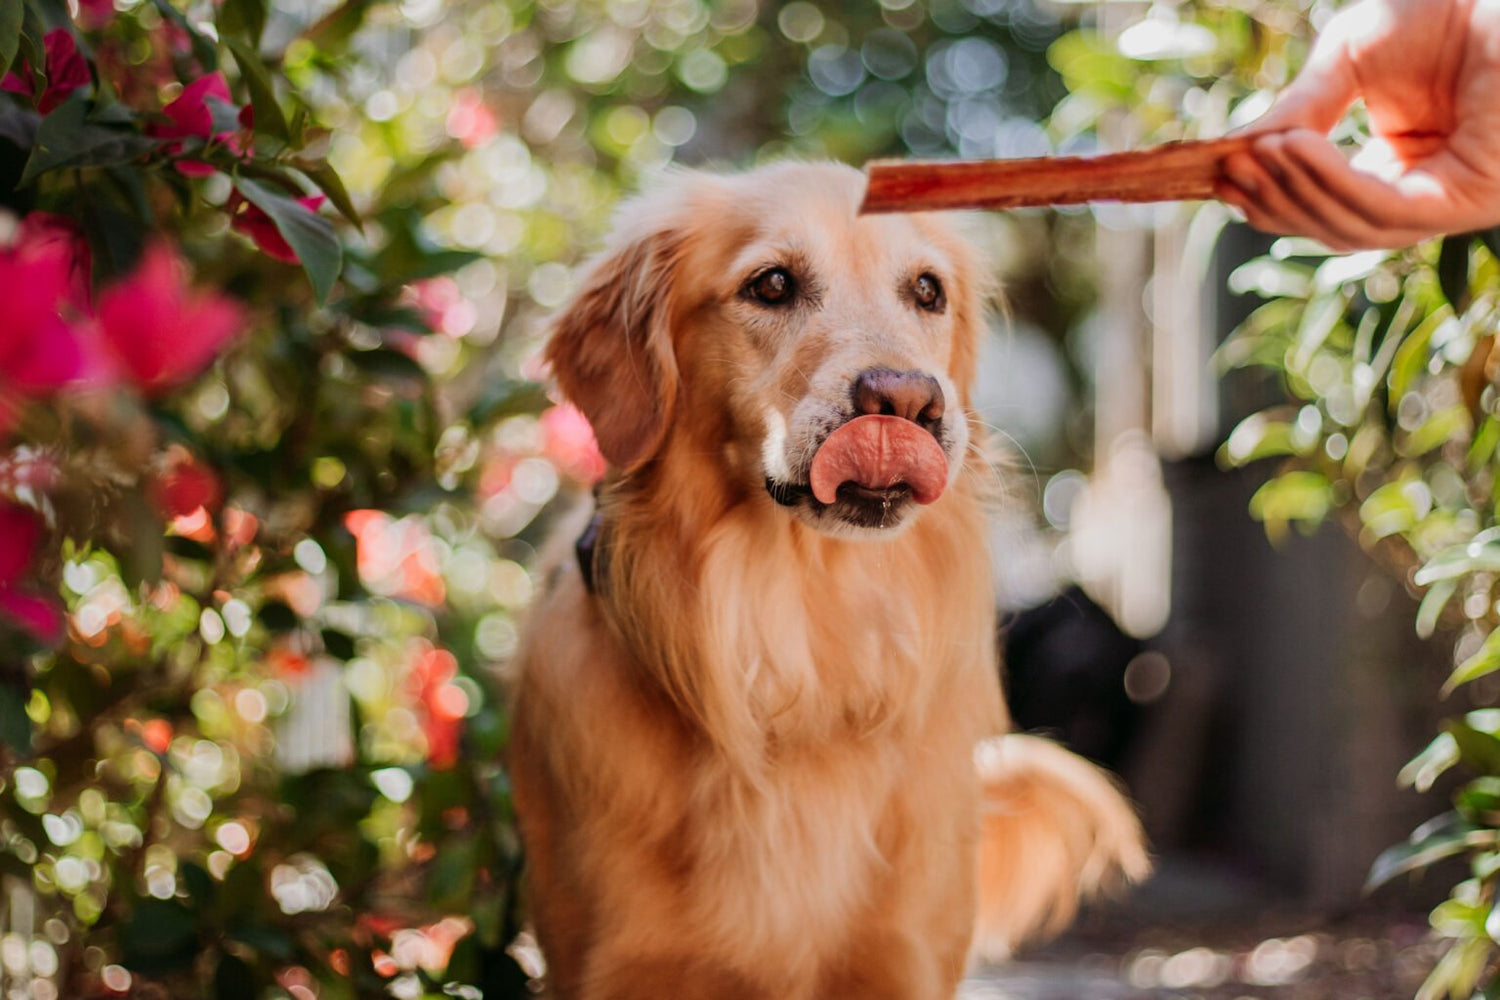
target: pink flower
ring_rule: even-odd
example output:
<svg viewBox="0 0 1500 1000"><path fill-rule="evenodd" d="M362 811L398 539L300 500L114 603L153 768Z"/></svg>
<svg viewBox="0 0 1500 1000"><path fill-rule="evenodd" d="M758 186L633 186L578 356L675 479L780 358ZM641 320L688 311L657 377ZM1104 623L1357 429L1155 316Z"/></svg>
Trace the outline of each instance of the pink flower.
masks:
<svg viewBox="0 0 1500 1000"><path fill-rule="evenodd" d="M588 486L602 479L606 465L589 422L580 410L568 403L549 408L538 419L543 433L543 449L546 456L561 471Z"/></svg>
<svg viewBox="0 0 1500 1000"><path fill-rule="evenodd" d="M478 91L472 88L464 88L455 94L445 123L448 134L459 140L464 147L472 149L482 144L494 136L498 130L498 122L495 115L484 103Z"/></svg>
<svg viewBox="0 0 1500 1000"><path fill-rule="evenodd" d="M216 72L199 78L186 86L177 98L162 108L171 124L154 124L148 130L154 137L170 139L198 138L208 141L220 141L238 155L246 151L233 130L215 131L213 110L208 102L213 101L234 107L227 82L222 73ZM174 168L188 177L202 177L215 173L215 168L207 162L189 159L175 161ZM242 128L250 128L249 106L238 111L237 122ZM173 153L180 151L182 142L168 145L167 151Z"/></svg>
<svg viewBox="0 0 1500 1000"><path fill-rule="evenodd" d="M244 324L242 310L233 300L208 292L195 292L187 286L184 264L167 245L159 244L149 247L139 268L129 278L105 291L98 306L99 332L129 377L148 393L164 390L197 374Z"/></svg>
<svg viewBox="0 0 1500 1000"><path fill-rule="evenodd" d="M0 251L0 303L4 303L4 321L0 323L0 433L15 419L16 396L35 397L83 377L90 366L81 342L59 312L61 303L66 299L70 283L69 258L59 253L26 251L24 246Z"/></svg>
<svg viewBox="0 0 1500 1000"><path fill-rule="evenodd" d="M91 310L91 279L92 257L89 244L77 224L63 216L37 211L26 215L21 221L16 242L16 252L22 259L46 257L55 257L68 272L67 303L80 312L85 314Z"/></svg>
<svg viewBox="0 0 1500 1000"><path fill-rule="evenodd" d="M299 264L299 257L282 235L271 218L260 208L241 198L236 191L229 205L233 229L247 236L265 253L274 259L290 264ZM299 198L298 204L315 214L327 198L322 195Z"/></svg>
<svg viewBox="0 0 1500 1000"><path fill-rule="evenodd" d="M46 86L39 96L34 93L30 66L23 59L20 73L8 73L0 82L0 89L32 98L41 114L49 113L75 91L90 84L91 80L88 63L78 51L72 33L64 28L57 28L44 35Z"/></svg>
<svg viewBox="0 0 1500 1000"><path fill-rule="evenodd" d="M0 615L20 625L44 641L55 642L61 635L62 617L55 603L35 594L22 592L21 577L31 563L39 538L40 526L36 518L23 507L0 504Z"/></svg>

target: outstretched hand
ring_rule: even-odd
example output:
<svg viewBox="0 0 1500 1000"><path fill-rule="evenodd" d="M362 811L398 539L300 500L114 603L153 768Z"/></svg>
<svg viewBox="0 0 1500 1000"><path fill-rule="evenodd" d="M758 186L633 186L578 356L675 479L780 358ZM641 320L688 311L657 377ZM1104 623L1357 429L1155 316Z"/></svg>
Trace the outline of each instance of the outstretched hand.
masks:
<svg viewBox="0 0 1500 1000"><path fill-rule="evenodd" d="M1305 68L1250 131L1259 136L1248 150L1227 157L1218 197L1242 210L1252 226L1268 232L1312 237L1339 251L1407 245L1438 234L1468 231L1500 224L1500 0L1364 0L1338 13L1319 36ZM1385 144L1395 160L1393 176L1384 177L1353 167L1326 136L1356 99L1364 99L1374 139Z"/></svg>

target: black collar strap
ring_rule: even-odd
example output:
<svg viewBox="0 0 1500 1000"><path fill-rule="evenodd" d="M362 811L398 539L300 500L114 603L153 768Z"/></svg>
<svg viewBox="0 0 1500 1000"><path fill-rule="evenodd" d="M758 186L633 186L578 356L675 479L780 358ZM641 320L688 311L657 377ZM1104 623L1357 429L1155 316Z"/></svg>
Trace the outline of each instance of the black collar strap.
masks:
<svg viewBox="0 0 1500 1000"><path fill-rule="evenodd" d="M602 530L602 514L597 509L575 543L575 551L584 585L589 593L596 593L596 550Z"/></svg>

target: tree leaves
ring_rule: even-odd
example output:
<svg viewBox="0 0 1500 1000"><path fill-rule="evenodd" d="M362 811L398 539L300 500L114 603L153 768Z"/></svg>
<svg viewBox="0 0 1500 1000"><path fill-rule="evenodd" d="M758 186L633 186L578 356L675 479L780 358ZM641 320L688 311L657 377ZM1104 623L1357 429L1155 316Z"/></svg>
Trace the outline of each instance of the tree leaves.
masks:
<svg viewBox="0 0 1500 1000"><path fill-rule="evenodd" d="M256 181L241 177L236 180L236 187L247 200L266 213L291 248L297 255L312 285L319 304L325 303L342 267L342 246L328 220L311 211L293 199L277 192Z"/></svg>
<svg viewBox="0 0 1500 1000"><path fill-rule="evenodd" d="M1454 810L1433 819L1417 828L1406 842L1393 846L1382 853L1372 865L1365 884L1365 892L1371 892L1400 875L1427 867L1439 860L1460 854L1472 847L1494 842L1493 832L1470 823Z"/></svg>
<svg viewBox="0 0 1500 1000"><path fill-rule="evenodd" d="M236 38L230 37L223 40L234 56L249 91L254 118L254 130L258 133L268 135L286 142L290 140L288 123L275 95L274 85L266 68L250 45Z"/></svg>
<svg viewBox="0 0 1500 1000"><path fill-rule="evenodd" d="M0 3L0 78L8 73L19 50L25 10L25 6L23 2Z"/></svg>
<svg viewBox="0 0 1500 1000"><path fill-rule="evenodd" d="M134 131L90 123L87 99L79 91L42 119L35 135L33 148L19 183L24 187L45 172L68 167L93 167L110 166L133 162L156 148L159 142Z"/></svg>

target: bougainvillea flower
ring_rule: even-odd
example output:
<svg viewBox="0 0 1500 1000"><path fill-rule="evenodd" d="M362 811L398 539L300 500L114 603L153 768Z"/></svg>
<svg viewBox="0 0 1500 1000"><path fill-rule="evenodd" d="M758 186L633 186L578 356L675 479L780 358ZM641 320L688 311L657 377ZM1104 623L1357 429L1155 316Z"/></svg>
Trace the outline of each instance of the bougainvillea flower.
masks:
<svg viewBox="0 0 1500 1000"><path fill-rule="evenodd" d="M0 82L0 90L21 94L32 99L42 114L47 114L68 98L73 92L90 84L91 80L88 63L79 52L71 32L63 27L47 32L44 38L46 85L40 96L35 94L29 65L23 59L20 73L10 72Z"/></svg>
<svg viewBox="0 0 1500 1000"><path fill-rule="evenodd" d="M36 517L24 508L8 504L0 504L0 617L11 620L45 641L54 642L60 637L62 620L60 610L53 601L23 590L26 582L23 577L31 564L40 534L40 525Z"/></svg>
<svg viewBox="0 0 1500 1000"><path fill-rule="evenodd" d="M444 649L427 647L425 643L412 663L408 680L409 692L416 704L427 746L429 764L436 769L447 769L456 763L459 754L463 720L468 708L468 698L463 689L452 683L457 674L457 662L452 653Z"/></svg>
<svg viewBox="0 0 1500 1000"><path fill-rule="evenodd" d="M213 113L208 104L209 97L227 103L233 103L227 82L222 73L214 72L201 77L186 85L178 97L163 108L163 112L171 121L172 125L157 125L152 128L153 135L163 138L176 138L197 137L206 140L215 138Z"/></svg>
<svg viewBox="0 0 1500 1000"><path fill-rule="evenodd" d="M35 211L28 214L21 220L14 248L17 256L23 259L50 257L57 258L66 270L68 278L65 301L80 313L87 313L91 308L92 253L86 238L78 225L66 217L45 212Z"/></svg>
<svg viewBox="0 0 1500 1000"><path fill-rule="evenodd" d="M149 394L183 382L201 371L228 340L244 328L243 310L229 298L209 292L192 290L187 283L185 265L169 246L158 243L147 250L138 269L130 277L106 290L100 300L97 316L100 334L127 376Z"/></svg>
<svg viewBox="0 0 1500 1000"><path fill-rule="evenodd" d="M4 304L4 321L0 323L0 433L13 422L20 398L33 397L83 378L91 365L80 340L63 317L59 308L67 297L70 279L67 257L57 253L22 254L18 247L0 251L0 303Z"/></svg>
<svg viewBox="0 0 1500 1000"><path fill-rule="evenodd" d="M237 154L245 153L234 130L215 131L214 114L210 102L218 102L234 108L228 84L222 73L216 72L201 77L184 87L179 96L162 109L172 124L154 124L148 131L157 138L170 139L196 138L222 142ZM208 176L216 171L214 165L199 160L186 159L174 161L173 167L185 176L196 177ZM247 107L238 110L237 121L243 128L250 128L250 120ZM178 142L167 147L167 152L176 153L183 145Z"/></svg>
<svg viewBox="0 0 1500 1000"><path fill-rule="evenodd" d="M589 422L582 412L569 403L548 408L539 418L544 440L543 453L558 469L583 484L592 485L603 477L606 465Z"/></svg>
<svg viewBox="0 0 1500 1000"><path fill-rule="evenodd" d="M214 510L224 497L220 479L213 469L198 461L183 448L175 447L168 456L161 471L153 478L151 494L157 509L168 519L184 517L203 509Z"/></svg>
<svg viewBox="0 0 1500 1000"><path fill-rule="evenodd" d="M299 257L282 235L271 218L261 209L245 200L236 193L230 202L231 224L233 229L247 236L265 253L274 259L290 264L300 263ZM314 215L327 198L322 195L299 198L297 203Z"/></svg>
<svg viewBox="0 0 1500 1000"><path fill-rule="evenodd" d="M439 606L446 599L446 587L441 573L435 544L425 525L413 517L397 519L379 510L356 510L345 515L345 525L355 537L357 570L362 583L372 592L432 606Z"/></svg>
<svg viewBox="0 0 1500 1000"><path fill-rule="evenodd" d="M485 104L479 92L472 88L464 88L454 95L445 124L448 134L459 141L466 148L475 148L492 138L498 132L498 121L494 113Z"/></svg>

